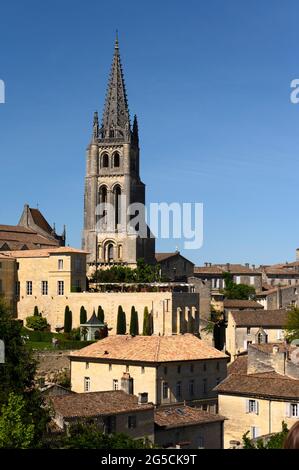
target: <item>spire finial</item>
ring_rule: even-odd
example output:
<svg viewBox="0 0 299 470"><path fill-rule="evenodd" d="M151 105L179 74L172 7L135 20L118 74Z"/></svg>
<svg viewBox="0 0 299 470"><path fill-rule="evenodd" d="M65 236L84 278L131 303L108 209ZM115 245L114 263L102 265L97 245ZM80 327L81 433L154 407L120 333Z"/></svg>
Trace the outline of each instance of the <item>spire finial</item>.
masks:
<svg viewBox="0 0 299 470"><path fill-rule="evenodd" d="M118 49L119 48L118 35L118 29L116 29L115 44L115 49Z"/></svg>
<svg viewBox="0 0 299 470"><path fill-rule="evenodd" d="M92 141L94 144L97 140L99 136L99 129L98 112L96 111L94 112L93 127Z"/></svg>

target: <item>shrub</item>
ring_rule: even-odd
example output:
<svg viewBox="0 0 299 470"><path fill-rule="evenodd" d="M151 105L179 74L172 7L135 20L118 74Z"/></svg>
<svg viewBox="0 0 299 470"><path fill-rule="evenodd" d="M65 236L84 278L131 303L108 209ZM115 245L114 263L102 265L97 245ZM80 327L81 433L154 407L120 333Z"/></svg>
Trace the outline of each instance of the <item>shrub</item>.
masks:
<svg viewBox="0 0 299 470"><path fill-rule="evenodd" d="M148 307L145 307L144 310L143 328L143 335L145 336L149 336L152 334L151 331L151 315L149 314Z"/></svg>
<svg viewBox="0 0 299 470"><path fill-rule="evenodd" d="M65 307L64 324L64 332L66 333L70 333L72 329L72 313L69 308L68 306Z"/></svg>
<svg viewBox="0 0 299 470"><path fill-rule="evenodd" d="M138 318L138 314L134 306L132 306L131 311L130 330L130 335L134 336L139 335L139 329Z"/></svg>
<svg viewBox="0 0 299 470"><path fill-rule="evenodd" d="M103 323L104 323L104 311L102 307L100 306L98 306L98 310L97 315L98 319Z"/></svg>
<svg viewBox="0 0 299 470"><path fill-rule="evenodd" d="M122 306L120 306L118 307L117 326L117 331L116 333L120 335L125 335L126 333L126 317L125 313L122 308Z"/></svg>
<svg viewBox="0 0 299 470"><path fill-rule="evenodd" d="M36 316L40 316L40 314L37 306L34 307L34 311L33 315Z"/></svg>
<svg viewBox="0 0 299 470"><path fill-rule="evenodd" d="M80 311L80 324L86 324L87 320L87 313L85 308L83 307L85 306L81 306Z"/></svg>
<svg viewBox="0 0 299 470"><path fill-rule="evenodd" d="M26 323L27 327L32 329L36 331L42 331L46 329L48 325L46 319L40 316L34 316L34 315L26 318Z"/></svg>

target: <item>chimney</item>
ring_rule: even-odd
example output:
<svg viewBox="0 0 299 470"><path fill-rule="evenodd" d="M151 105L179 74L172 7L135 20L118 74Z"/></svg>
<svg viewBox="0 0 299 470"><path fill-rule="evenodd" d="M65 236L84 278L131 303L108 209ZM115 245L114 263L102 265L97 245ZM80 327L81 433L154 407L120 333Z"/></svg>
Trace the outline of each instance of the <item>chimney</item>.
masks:
<svg viewBox="0 0 299 470"><path fill-rule="evenodd" d="M209 263L207 262L204 263L205 267L208 267Z"/></svg>
<svg viewBox="0 0 299 470"><path fill-rule="evenodd" d="M249 267L249 263L245 263L245 265L248 269Z"/></svg>
<svg viewBox="0 0 299 470"><path fill-rule="evenodd" d="M230 263L226 263L226 268L228 272L230 269Z"/></svg>
<svg viewBox="0 0 299 470"><path fill-rule="evenodd" d="M252 269L255 270L255 264L252 264Z"/></svg>

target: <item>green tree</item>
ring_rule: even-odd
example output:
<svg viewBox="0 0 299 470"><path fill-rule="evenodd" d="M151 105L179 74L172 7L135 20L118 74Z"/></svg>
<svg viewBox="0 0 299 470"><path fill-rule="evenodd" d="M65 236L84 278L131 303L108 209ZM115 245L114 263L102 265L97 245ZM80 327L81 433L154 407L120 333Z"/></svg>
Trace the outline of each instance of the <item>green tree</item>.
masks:
<svg viewBox="0 0 299 470"><path fill-rule="evenodd" d="M295 339L299 339L299 308L294 306L293 305L289 311L288 309L287 316L287 321L285 326L286 336L287 341L291 342L291 341Z"/></svg>
<svg viewBox="0 0 299 470"><path fill-rule="evenodd" d="M139 327L138 318L138 314L134 306L132 306L131 311L130 330L130 335L135 336L139 335Z"/></svg>
<svg viewBox="0 0 299 470"><path fill-rule="evenodd" d="M97 317L103 324L104 322L104 311L103 309L99 304L97 313Z"/></svg>
<svg viewBox="0 0 299 470"><path fill-rule="evenodd" d="M26 402L23 396L10 393L9 395L7 404L2 405L0 417L0 448L20 448L24 449L33 446L35 435L35 427L33 421L32 415L28 413Z"/></svg>
<svg viewBox="0 0 299 470"><path fill-rule="evenodd" d="M7 405L10 393L23 397L25 401L28 416L31 416L35 425L34 430L34 441L36 445L40 442L41 438L45 431L49 416L48 412L43 405L43 400L39 391L34 387L34 379L36 372L36 361L33 359L32 352L24 343L22 336L22 326L20 322L16 321L12 314L3 301L0 300L0 338L5 342L5 365L0 366L0 409L3 405Z"/></svg>
<svg viewBox="0 0 299 470"><path fill-rule="evenodd" d="M87 320L87 312L85 308L83 307L85 306L81 306L80 311L80 324L86 324Z"/></svg>
<svg viewBox="0 0 299 470"><path fill-rule="evenodd" d="M146 336L150 336L152 333L152 316L149 312L148 307L145 307L144 309L143 328L143 335Z"/></svg>
<svg viewBox="0 0 299 470"><path fill-rule="evenodd" d="M255 443L248 437L249 431L248 431L242 436L243 446L244 449L283 449L283 445L286 437L288 433L288 428L286 423L282 421L282 429L280 432L273 434L270 438L265 441L262 439L258 439Z"/></svg>
<svg viewBox="0 0 299 470"><path fill-rule="evenodd" d="M69 306L67 306L65 307L64 322L64 332L66 333L70 333L72 329L72 313L69 308Z"/></svg>
<svg viewBox="0 0 299 470"><path fill-rule="evenodd" d="M255 289L253 286L249 286L245 284L237 284L233 282L233 277L231 273L227 272L223 274L223 277L225 281L225 287L222 291L226 299L252 300L255 299Z"/></svg>
<svg viewBox="0 0 299 470"><path fill-rule="evenodd" d="M44 331L47 327L48 326L47 321L46 319L40 316L34 315L33 316L27 317L26 320L26 325L27 327L36 331Z"/></svg>
<svg viewBox="0 0 299 470"><path fill-rule="evenodd" d="M120 306L118 307L117 324L117 334L121 335L125 335L126 333L126 316L124 311L123 310L122 306Z"/></svg>
<svg viewBox="0 0 299 470"><path fill-rule="evenodd" d="M34 314L32 315L36 316L40 316L40 314L37 306L35 306L34 309Z"/></svg>
<svg viewBox="0 0 299 470"><path fill-rule="evenodd" d="M108 435L100 433L98 427L94 424L79 424L70 426L67 436L63 440L62 447L68 449L103 449L107 450L112 449L143 449L153 447L149 440L137 439L135 440L124 434L116 434Z"/></svg>

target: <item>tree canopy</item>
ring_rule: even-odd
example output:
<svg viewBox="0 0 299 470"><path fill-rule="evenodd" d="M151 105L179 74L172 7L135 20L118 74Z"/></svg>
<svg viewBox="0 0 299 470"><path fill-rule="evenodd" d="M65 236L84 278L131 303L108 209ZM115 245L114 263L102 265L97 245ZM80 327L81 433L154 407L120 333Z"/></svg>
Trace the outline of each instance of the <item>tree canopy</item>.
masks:
<svg viewBox="0 0 299 470"><path fill-rule="evenodd" d="M255 299L255 289L253 286L249 286L245 284L237 284L233 281L233 277L231 273L227 272L223 274L225 282L225 287L222 291L226 299L250 300Z"/></svg>
<svg viewBox="0 0 299 470"><path fill-rule="evenodd" d="M137 266L135 269L125 266L112 266L111 268L103 270L97 270L93 276L92 280L96 282L107 283L145 283L158 282L162 281L160 271L160 265L150 265L145 263L143 259L137 259Z"/></svg>

